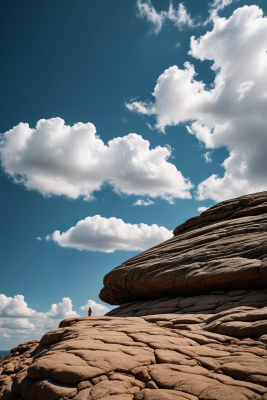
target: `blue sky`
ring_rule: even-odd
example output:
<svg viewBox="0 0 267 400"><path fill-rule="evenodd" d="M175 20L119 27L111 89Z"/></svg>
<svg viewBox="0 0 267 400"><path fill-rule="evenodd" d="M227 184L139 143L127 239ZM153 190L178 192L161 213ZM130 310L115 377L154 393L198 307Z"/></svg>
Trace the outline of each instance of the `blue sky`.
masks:
<svg viewBox="0 0 267 400"><path fill-rule="evenodd" d="M40 338L45 331L55 328L61 319L75 315L85 316L89 304L97 316L105 313L110 306L101 302L98 297L105 274L139 252L170 237L174 228L203 209L225 199L267 189L266 135L267 75L267 35L266 2L221 0L205 1L188 0L183 3L158 0L146 1L100 0L96 2L62 0L39 3L32 1L4 0L1 4L1 109L0 236L1 277L0 298L0 349L9 349L23 341Z"/></svg>

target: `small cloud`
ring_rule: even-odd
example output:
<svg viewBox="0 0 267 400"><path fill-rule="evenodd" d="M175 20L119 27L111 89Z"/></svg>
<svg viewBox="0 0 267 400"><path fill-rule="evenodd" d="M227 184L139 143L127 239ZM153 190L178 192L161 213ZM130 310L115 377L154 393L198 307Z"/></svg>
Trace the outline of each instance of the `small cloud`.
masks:
<svg viewBox="0 0 267 400"><path fill-rule="evenodd" d="M39 241L41 241L43 239L40 237L35 238Z"/></svg>
<svg viewBox="0 0 267 400"><path fill-rule="evenodd" d="M97 251L111 253L116 250L133 251L145 250L158 244L172 237L172 232L164 227L160 227L155 224L149 226L143 223L138 225L134 224L126 223L122 220L114 217L108 218L101 217L99 214L92 217L88 217L83 220L79 221L76 225L65 232L56 231L48 237L62 247L78 249L76 250Z"/></svg>
<svg viewBox="0 0 267 400"><path fill-rule="evenodd" d="M200 207L196 210L200 213L201 213L207 210L209 208L207 207Z"/></svg>
<svg viewBox="0 0 267 400"><path fill-rule="evenodd" d="M126 118L122 118L122 122L125 123L129 122L128 121Z"/></svg>
<svg viewBox="0 0 267 400"><path fill-rule="evenodd" d="M211 152L206 152L208 153L203 154L203 156L205 159L206 163L211 162L212 162L212 159L210 158Z"/></svg>
<svg viewBox="0 0 267 400"><path fill-rule="evenodd" d="M245 81L247 82L243 82L238 88L237 93L238 101L242 100L245 96L251 89L254 85L254 82L252 81Z"/></svg>
<svg viewBox="0 0 267 400"><path fill-rule="evenodd" d="M140 199L138 200L132 205L137 206L146 206L150 205L155 204L154 202L149 199L147 199L147 201Z"/></svg>
<svg viewBox="0 0 267 400"><path fill-rule="evenodd" d="M150 125L152 124L146 123L147 127L148 126L150 130L154 130L154 128Z"/></svg>
<svg viewBox="0 0 267 400"><path fill-rule="evenodd" d="M179 48L181 44L180 42L177 42L175 46L175 47Z"/></svg>

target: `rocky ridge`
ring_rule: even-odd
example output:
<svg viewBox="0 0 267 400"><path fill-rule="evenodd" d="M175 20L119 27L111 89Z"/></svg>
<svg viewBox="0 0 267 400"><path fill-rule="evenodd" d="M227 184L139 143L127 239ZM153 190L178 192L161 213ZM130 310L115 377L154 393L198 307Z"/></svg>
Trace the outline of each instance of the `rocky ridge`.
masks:
<svg viewBox="0 0 267 400"><path fill-rule="evenodd" d="M33 341L20 345L0 360L0 400L234 400L267 400L267 297L265 264L267 260L266 245L267 217L267 191L220 203L175 229L173 238L137 256L118 267L105 277L101 298L121 305L103 317L70 318L61 322L58 329L46 333L40 341ZM118 279L117 285L113 282Z"/></svg>

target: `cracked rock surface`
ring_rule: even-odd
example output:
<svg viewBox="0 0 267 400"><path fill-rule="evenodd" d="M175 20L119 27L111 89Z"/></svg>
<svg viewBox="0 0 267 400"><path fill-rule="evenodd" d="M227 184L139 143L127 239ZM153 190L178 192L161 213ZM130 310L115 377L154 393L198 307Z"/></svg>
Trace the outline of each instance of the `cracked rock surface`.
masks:
<svg viewBox="0 0 267 400"><path fill-rule="evenodd" d="M234 308L228 314L224 312L211 315L195 314L195 318L204 321L196 330L183 329L193 322L184 318L182 325L177 314L156 315L143 317L97 317L73 318L62 321L59 328L46 333L40 341L23 344L25 351L18 347L0 361L2 371L0 400L63 400L67 399L82 400L205 400L267 400L267 339L266 328L253 330L255 325L266 326L267 307L260 309ZM240 322L250 324L245 339L240 333Z"/></svg>
<svg viewBox="0 0 267 400"><path fill-rule="evenodd" d="M174 230L174 237L130 259L107 274L104 279L104 287L100 293L100 298L110 304L119 305L135 301L142 301L162 299L168 297L178 297L193 296L218 291L240 290L266 287L267 281L267 192L261 192L222 202L208 209L198 216L190 219Z"/></svg>

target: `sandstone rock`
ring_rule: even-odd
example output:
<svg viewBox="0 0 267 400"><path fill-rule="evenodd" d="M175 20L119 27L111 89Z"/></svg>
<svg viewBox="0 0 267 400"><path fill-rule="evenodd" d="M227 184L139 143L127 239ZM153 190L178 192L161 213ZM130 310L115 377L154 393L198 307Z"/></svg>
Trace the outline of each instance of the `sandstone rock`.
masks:
<svg viewBox="0 0 267 400"><path fill-rule="evenodd" d="M209 293L215 291L252 288L266 285L267 281L267 214L267 192L262 192L223 202L207 210L199 216L189 220L174 230L174 237L136 256L107 274L104 279L104 287L101 291L100 298L111 304L120 304L132 301L140 300L159 299L168 296L174 297ZM261 302L264 297L255 296L250 299L252 303ZM200 304L193 312L206 308ZM161 313L159 305L154 312ZM168 311L172 313L176 306ZM166 303L163 308L168 309ZM146 313L150 316L150 310Z"/></svg>
<svg viewBox="0 0 267 400"><path fill-rule="evenodd" d="M86 388L80 391L79 392L73 399L74 400L88 400L89 396L91 392L91 386L90 388Z"/></svg>
<svg viewBox="0 0 267 400"><path fill-rule="evenodd" d="M90 381L84 381L80 382L77 386L78 391L92 387L92 383L91 385Z"/></svg>
<svg viewBox="0 0 267 400"><path fill-rule="evenodd" d="M75 396L77 392L77 388L69 385L62 385L56 382L51 379L42 379L36 381L31 387L28 394L28 400L56 400L62 397L66 399L71 398Z"/></svg>
<svg viewBox="0 0 267 400"><path fill-rule="evenodd" d="M190 395L182 392L161 389L157 390L143 389L135 398L135 400L197 400L199 399L195 396Z"/></svg>

